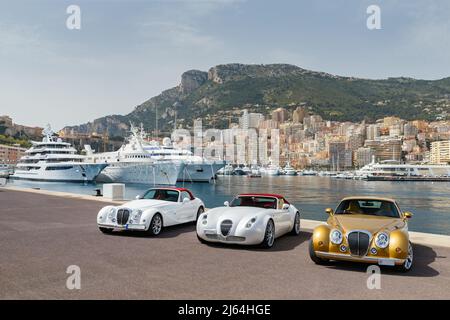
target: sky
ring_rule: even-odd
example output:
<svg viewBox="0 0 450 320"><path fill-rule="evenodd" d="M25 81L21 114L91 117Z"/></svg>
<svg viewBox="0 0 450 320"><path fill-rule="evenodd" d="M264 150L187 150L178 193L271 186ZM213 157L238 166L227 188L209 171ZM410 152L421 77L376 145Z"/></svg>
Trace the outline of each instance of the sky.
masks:
<svg viewBox="0 0 450 320"><path fill-rule="evenodd" d="M128 114L136 106L164 90L178 85L182 72L192 69L207 70L214 65L227 63L289 63L308 69L342 75L376 79L401 76L425 79L438 79L450 76L450 0L313 0L309 1L295 0L164 0L159 1L129 0L96 0L8 1L0 0L0 115L10 115L15 123L33 126L44 126L49 122L56 131L67 125L81 124L108 114ZM78 5L81 10L81 29L69 30L65 24L69 16L66 12L68 5ZM366 22L369 16L366 11L369 5L379 5L382 29L368 30Z"/></svg>

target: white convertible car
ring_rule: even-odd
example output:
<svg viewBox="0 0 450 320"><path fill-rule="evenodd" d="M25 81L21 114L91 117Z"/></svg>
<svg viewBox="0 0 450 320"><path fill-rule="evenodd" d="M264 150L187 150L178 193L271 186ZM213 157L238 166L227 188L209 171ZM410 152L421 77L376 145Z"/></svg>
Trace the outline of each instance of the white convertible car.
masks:
<svg viewBox="0 0 450 320"><path fill-rule="evenodd" d="M97 224L100 230L104 233L110 233L115 230L126 230L141 231L154 236L159 235L163 227L195 221L204 211L205 207L203 201L192 194L192 192L184 188L152 188L147 191L141 196L137 196L136 200L128 202L119 206L107 206L101 209L97 216Z"/></svg>
<svg viewBox="0 0 450 320"><path fill-rule="evenodd" d="M220 207L212 209L200 215L197 221L197 235L200 242L218 242L238 244L254 245L259 244L264 247L269 248L273 246L275 239L287 233L298 235L300 232L300 213L298 209L287 201L283 196L275 194L240 194L231 203L225 202L225 207Z"/></svg>

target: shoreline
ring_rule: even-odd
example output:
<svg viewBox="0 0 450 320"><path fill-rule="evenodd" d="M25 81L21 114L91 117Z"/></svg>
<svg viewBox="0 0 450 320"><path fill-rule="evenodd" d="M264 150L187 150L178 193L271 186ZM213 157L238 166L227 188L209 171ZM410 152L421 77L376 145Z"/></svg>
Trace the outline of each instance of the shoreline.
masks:
<svg viewBox="0 0 450 320"><path fill-rule="evenodd" d="M115 201L103 197L99 197L91 195L86 195L64 192L39 189L27 188L11 186L5 186L0 189L8 190L12 191L25 192L46 195L66 198L102 202L116 204L121 204L131 200ZM410 239L413 243L442 247L450 248L450 236L446 235L427 233L413 231L409 231ZM306 219L302 219L302 230L310 232L316 227L326 222L322 221Z"/></svg>

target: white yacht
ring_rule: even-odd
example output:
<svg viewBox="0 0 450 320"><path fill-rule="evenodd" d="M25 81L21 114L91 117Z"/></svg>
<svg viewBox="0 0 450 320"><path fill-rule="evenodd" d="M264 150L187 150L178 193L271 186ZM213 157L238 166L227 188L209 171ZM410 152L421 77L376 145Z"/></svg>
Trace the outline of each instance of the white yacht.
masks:
<svg viewBox="0 0 450 320"><path fill-rule="evenodd" d="M49 126L43 132L44 136L41 142L32 142L32 147L25 152L26 154L20 160L10 178L31 180L46 181L71 182L90 182L94 181L107 164L95 163L88 163L85 156L77 154L75 149L69 143L61 141L63 140L56 136Z"/></svg>
<svg viewBox="0 0 450 320"><path fill-rule="evenodd" d="M280 167L276 166L272 164L269 164L265 169L263 173L270 176L276 176L280 175Z"/></svg>
<svg viewBox="0 0 450 320"><path fill-rule="evenodd" d="M231 164L228 164L226 165L222 168L218 170L217 174L220 175L233 175L234 168L233 167Z"/></svg>
<svg viewBox="0 0 450 320"><path fill-rule="evenodd" d="M108 165L99 176L97 181L102 182L115 182L160 185L175 185L178 177L183 170L185 166L183 162L179 162L160 159L155 159L154 155L144 149L144 142L141 134L136 128L132 127L130 136L121 147L119 150L112 152L94 153L89 146L85 146L88 161L92 161L96 163L104 163Z"/></svg>
<svg viewBox="0 0 450 320"><path fill-rule="evenodd" d="M285 175L292 176L293 176L297 175L297 171L291 166L289 161L288 161L285 166L283 170Z"/></svg>
<svg viewBox="0 0 450 320"><path fill-rule="evenodd" d="M219 170L225 166L225 161L208 161L199 156L193 155L193 153L189 150L174 148L173 144L170 138L164 138L161 146L157 141L144 142L143 147L145 151L149 153L151 158L157 160L165 160L180 163L184 163L184 168L180 173L177 179L178 181L199 182L209 182L214 179ZM144 138L144 134L141 129L141 137Z"/></svg>
<svg viewBox="0 0 450 320"><path fill-rule="evenodd" d="M404 164L393 160L377 163L373 161L355 172L355 176L363 179L372 180L425 180L423 181L432 180L440 181L438 180L448 181L450 178L450 165L440 165L418 164Z"/></svg>

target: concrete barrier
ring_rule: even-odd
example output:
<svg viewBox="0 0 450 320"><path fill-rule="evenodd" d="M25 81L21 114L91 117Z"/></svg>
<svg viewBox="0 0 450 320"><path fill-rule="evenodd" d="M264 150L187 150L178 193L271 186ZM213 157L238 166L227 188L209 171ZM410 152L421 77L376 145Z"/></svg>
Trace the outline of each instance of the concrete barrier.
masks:
<svg viewBox="0 0 450 320"><path fill-rule="evenodd" d="M103 184L103 197L108 199L115 200L124 200L125 198L125 184L117 183L111 183L107 184Z"/></svg>

